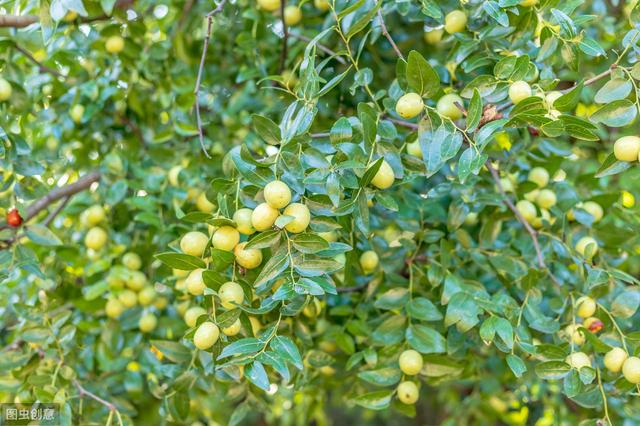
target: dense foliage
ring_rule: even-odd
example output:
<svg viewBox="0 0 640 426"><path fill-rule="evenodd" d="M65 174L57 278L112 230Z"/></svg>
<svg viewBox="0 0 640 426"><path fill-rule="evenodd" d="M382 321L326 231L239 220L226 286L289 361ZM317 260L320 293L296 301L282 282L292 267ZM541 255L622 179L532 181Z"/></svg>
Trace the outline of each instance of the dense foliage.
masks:
<svg viewBox="0 0 640 426"><path fill-rule="evenodd" d="M639 328L640 218L634 196L640 194L638 125L640 66L640 10L633 1L530 0L452 1L351 0L198 2L194 0L0 0L0 402L54 402L60 404L62 424L346 424L349 420L385 424L631 425L640 423L640 333Z"/></svg>

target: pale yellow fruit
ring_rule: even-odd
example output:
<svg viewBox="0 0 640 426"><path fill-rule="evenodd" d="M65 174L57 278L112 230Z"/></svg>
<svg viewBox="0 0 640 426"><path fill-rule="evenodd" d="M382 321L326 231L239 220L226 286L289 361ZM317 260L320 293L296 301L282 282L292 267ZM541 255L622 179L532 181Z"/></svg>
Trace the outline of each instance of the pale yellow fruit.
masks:
<svg viewBox="0 0 640 426"><path fill-rule="evenodd" d="M524 199L531 202L535 202L540 192L540 190L539 189L535 189L525 194L524 195Z"/></svg>
<svg viewBox="0 0 640 426"><path fill-rule="evenodd" d="M138 324L140 331L144 333L148 333L152 331L156 328L157 324L157 318L151 312L146 314L142 315L140 319Z"/></svg>
<svg viewBox="0 0 640 426"><path fill-rule="evenodd" d="M188 292L193 295L202 295L206 287L202 275L205 269L196 269L191 271L185 281L185 285Z"/></svg>
<svg viewBox="0 0 640 426"><path fill-rule="evenodd" d="M441 28L439 29L435 29L428 31L424 33L424 38L425 42L431 45L435 45L439 43L441 41L444 31L445 30Z"/></svg>
<svg viewBox="0 0 640 426"><path fill-rule="evenodd" d="M125 309L121 302L114 298L109 298L105 306L105 312L108 317L113 318L118 318L122 313Z"/></svg>
<svg viewBox="0 0 640 426"><path fill-rule="evenodd" d="M633 161L637 161L639 156L640 150L640 137L634 136L625 136L616 140L614 144L614 155L617 160L630 162Z"/></svg>
<svg viewBox="0 0 640 426"><path fill-rule="evenodd" d="M414 382L410 381L403 381L398 385L397 390L397 394L400 401L404 404L415 404L419 397L419 390L417 386Z"/></svg>
<svg viewBox="0 0 640 426"><path fill-rule="evenodd" d="M136 293L134 291L130 290L122 290L118 295L118 299L122 304L124 307L129 308L136 306L136 305L138 301L138 297Z"/></svg>
<svg viewBox="0 0 640 426"><path fill-rule="evenodd" d="M640 384L640 358L633 356L626 359L623 364L622 368L622 372L625 379L631 383L636 384Z"/></svg>
<svg viewBox="0 0 640 426"><path fill-rule="evenodd" d="M423 366L423 359L421 354L413 349L409 349L402 352L399 358L399 366L402 372L407 375L414 375L418 374L421 370Z"/></svg>
<svg viewBox="0 0 640 426"><path fill-rule="evenodd" d="M138 293L138 302L139 302L141 306L146 306L150 305L154 301L156 297L156 293L153 287L149 286L148 286L144 288Z"/></svg>
<svg viewBox="0 0 640 426"><path fill-rule="evenodd" d="M406 119L410 119L417 116L423 111L424 107L424 103L422 98L419 94L415 93L407 93L399 98L396 104L396 112L402 117Z"/></svg>
<svg viewBox="0 0 640 426"><path fill-rule="evenodd" d="M234 228L230 226L222 226L216 230L212 237L212 245L214 248L226 251L232 251L239 242L240 238L239 232Z"/></svg>
<svg viewBox="0 0 640 426"><path fill-rule="evenodd" d="M421 158L423 157L421 148L419 140L415 141L406 145L407 153L416 157Z"/></svg>
<svg viewBox="0 0 640 426"><path fill-rule="evenodd" d="M392 186L394 182L395 178L393 170L387 161L383 160L378 170L371 181L372 185L380 189L386 189Z"/></svg>
<svg viewBox="0 0 640 426"><path fill-rule="evenodd" d="M588 318L594 315L597 308L597 304L595 300L588 296L584 296L579 298L576 302L576 312L578 316L584 318Z"/></svg>
<svg viewBox="0 0 640 426"><path fill-rule="evenodd" d="M210 202L206 196L206 192L201 192L196 201L196 208L200 211L206 213L210 213L214 211L216 207L216 205Z"/></svg>
<svg viewBox="0 0 640 426"><path fill-rule="evenodd" d="M530 181L534 183L540 188L547 186L550 178L549 174L547 170L541 167L534 167L529 173L528 177L528 181Z"/></svg>
<svg viewBox="0 0 640 426"><path fill-rule="evenodd" d="M633 194L627 191L622 191L621 198L622 205L626 208L633 208L635 205L635 198Z"/></svg>
<svg viewBox="0 0 640 426"><path fill-rule="evenodd" d="M300 233L306 230L310 222L311 217L310 212L307 206L303 204L299 203L293 203L286 207L283 213L286 216L291 216L295 219L285 225L285 229L290 232L295 233Z"/></svg>
<svg viewBox="0 0 640 426"><path fill-rule="evenodd" d="M575 248L578 253L584 257L587 252L587 248L590 247L591 253L591 257L596 255L599 247L597 241L591 237L585 236L580 239L576 244Z"/></svg>
<svg viewBox="0 0 640 426"><path fill-rule="evenodd" d="M193 327L197 324L197 319L202 315L206 315L207 311L203 308L199 306L195 306L186 310L184 314L184 321L188 327Z"/></svg>
<svg viewBox="0 0 640 426"><path fill-rule="evenodd" d="M256 317L250 316L249 319L251 324L253 335L256 336L262 328L262 324L260 322Z"/></svg>
<svg viewBox="0 0 640 426"><path fill-rule="evenodd" d="M168 305L169 301L167 297L158 297L154 300L153 304L156 309L161 310L165 309Z"/></svg>
<svg viewBox="0 0 640 426"><path fill-rule="evenodd" d="M565 180L567 176L566 173L563 169L558 169L554 175L553 174L552 180L555 182L561 182Z"/></svg>
<svg viewBox="0 0 640 426"><path fill-rule="evenodd" d="M462 118L462 111L457 107L456 103L463 107L464 105L462 98L458 94L451 93L443 96L439 99L436 105L437 112L441 115L450 119L455 120Z"/></svg>
<svg viewBox="0 0 640 426"><path fill-rule="evenodd" d="M557 199L556 195L552 190L548 189L541 189L536 199L536 203L540 208L545 209L549 209L557 203Z"/></svg>
<svg viewBox="0 0 640 426"><path fill-rule="evenodd" d="M86 210L83 214L83 220L86 226L94 226L98 224L103 221L106 217L105 211L103 207L99 205L93 205Z"/></svg>
<svg viewBox="0 0 640 426"><path fill-rule="evenodd" d="M237 319L233 324L228 327L222 329L223 334L227 336L234 336L238 334L241 330L241 323L239 319Z"/></svg>
<svg viewBox="0 0 640 426"><path fill-rule="evenodd" d="M465 218L464 223L467 225L472 226L478 223L478 213L474 212L469 212Z"/></svg>
<svg viewBox="0 0 640 426"><path fill-rule="evenodd" d="M174 269L176 268L172 269L172 273L175 277L180 278L184 278L188 276L190 272L191 271L185 270Z"/></svg>
<svg viewBox="0 0 640 426"><path fill-rule="evenodd" d="M253 211L247 208L243 208L236 211L233 216L233 220L236 224L236 229L241 233L245 235L250 235L256 232L252 224L251 218Z"/></svg>
<svg viewBox="0 0 640 426"><path fill-rule="evenodd" d="M338 240L338 236L336 232L334 231L329 231L327 232L319 232L318 235L326 241L330 243L332 242L336 242Z"/></svg>
<svg viewBox="0 0 640 426"><path fill-rule="evenodd" d="M105 48L107 52L114 54L120 53L124 49L125 43L124 39L121 36L115 35L108 38L105 43Z"/></svg>
<svg viewBox="0 0 640 426"><path fill-rule="evenodd" d="M310 318L314 318L318 316L322 310L322 305L318 299L317 298L313 298L305 307L303 310L303 314L307 317Z"/></svg>
<svg viewBox="0 0 640 426"><path fill-rule="evenodd" d="M467 16L463 11L459 10L454 10L446 15L445 20L445 24L444 28L447 33L451 34L463 31L465 30L467 22Z"/></svg>
<svg viewBox="0 0 640 426"><path fill-rule="evenodd" d="M175 187L179 186L179 175L182 170L182 166L178 165L177 166L173 166L169 171L167 177L168 175L168 180L171 185Z"/></svg>
<svg viewBox="0 0 640 426"><path fill-rule="evenodd" d="M586 201L581 207L581 208L590 214L594 219L594 223L598 222L603 218L604 212L602 208L598 203L591 201Z"/></svg>
<svg viewBox="0 0 640 426"><path fill-rule="evenodd" d="M314 0L314 5L317 9L321 11L325 11L329 10L331 5L330 5L329 1L332 1L330 0Z"/></svg>
<svg viewBox="0 0 640 426"><path fill-rule="evenodd" d="M376 252L372 251L373 250L369 250L362 253L359 260L361 267L365 273L370 273L376 269L379 263L379 258Z"/></svg>
<svg viewBox="0 0 640 426"><path fill-rule="evenodd" d="M280 7L280 0L258 0L258 4L261 9L272 12L278 10Z"/></svg>
<svg viewBox="0 0 640 426"><path fill-rule="evenodd" d="M209 349L211 347L215 344L219 337L219 329L217 325L212 322L204 322L199 326L194 335L194 344L198 349L203 350Z"/></svg>
<svg viewBox="0 0 640 426"><path fill-rule="evenodd" d="M107 241L108 236L106 231L100 227L92 227L87 233L85 237L84 242L86 247L97 251L103 248Z"/></svg>
<svg viewBox="0 0 640 426"><path fill-rule="evenodd" d="M84 113L85 109L83 105L77 104L72 107L70 111L70 115L73 121L77 124L79 124L82 120Z"/></svg>
<svg viewBox="0 0 640 426"><path fill-rule="evenodd" d="M301 9L297 6L293 5L288 5L290 6L285 7L284 14L284 21L288 26L292 26L298 24L302 19L302 13Z"/></svg>
<svg viewBox="0 0 640 426"><path fill-rule="evenodd" d="M261 264L263 258L262 253L260 249L244 249L247 243L244 242L237 245L234 249L234 253L236 261L238 264L246 269L253 269L257 267Z"/></svg>
<svg viewBox="0 0 640 426"><path fill-rule="evenodd" d="M132 252L128 252L123 255L122 260L122 264L127 268L131 270L138 270L142 267L142 262L140 256L137 254Z"/></svg>
<svg viewBox="0 0 640 426"><path fill-rule="evenodd" d="M251 222L254 228L258 231L264 231L270 229L274 224L276 220L280 214L278 210L272 207L265 202L258 205L253 211L251 217Z"/></svg>
<svg viewBox="0 0 640 426"><path fill-rule="evenodd" d="M586 339L584 333L579 330L579 326L577 325L568 325L565 329L565 331L566 335L570 338L573 343L579 346L583 344L585 344L584 343Z"/></svg>
<svg viewBox="0 0 640 426"><path fill-rule="evenodd" d="M131 271L128 278L126 282L127 287L133 290L138 291L145 287L148 281L144 273L140 271Z"/></svg>
<svg viewBox="0 0 640 426"><path fill-rule="evenodd" d="M12 87L10 83L5 79L1 77L0 78L0 102L5 101L11 98L12 92Z"/></svg>
<svg viewBox="0 0 640 426"><path fill-rule="evenodd" d="M591 361L589 357L583 352L575 352L566 357L565 362L569 364L571 367L579 370L580 369L587 366L591 367Z"/></svg>
<svg viewBox="0 0 640 426"><path fill-rule="evenodd" d="M229 281L223 284L218 291L218 295L221 301L222 306L227 309L232 309L236 308L236 304L241 304L244 299L244 292L241 286L237 283Z"/></svg>
<svg viewBox="0 0 640 426"><path fill-rule="evenodd" d="M184 235L180 241L180 247L182 251L186 254L198 257L202 257L209 240L208 236L201 232L195 231L191 231Z"/></svg>
<svg viewBox="0 0 640 426"><path fill-rule="evenodd" d="M276 180L271 182L266 185L263 192L266 203L273 208L276 209L284 208L286 206L290 203L292 196L291 191L287 184L279 180Z"/></svg>
<svg viewBox="0 0 640 426"><path fill-rule="evenodd" d="M522 0L520 3L521 6L525 7L529 7L533 6L537 4L539 0Z"/></svg>
<svg viewBox="0 0 640 426"><path fill-rule="evenodd" d="M525 81L517 81L511 84L509 88L509 97L511 101L512 101L514 105L531 96L532 94L531 88L529 84Z"/></svg>
<svg viewBox="0 0 640 426"><path fill-rule="evenodd" d="M604 359L604 365L610 372L614 373L618 373L620 372L625 361L627 360L628 356L627 352L623 348L615 347L605 354Z"/></svg>
<svg viewBox="0 0 640 426"><path fill-rule="evenodd" d="M525 200L521 200L517 202L516 207L518 211L525 220L530 223L536 218L537 214L536 207L529 201Z"/></svg>

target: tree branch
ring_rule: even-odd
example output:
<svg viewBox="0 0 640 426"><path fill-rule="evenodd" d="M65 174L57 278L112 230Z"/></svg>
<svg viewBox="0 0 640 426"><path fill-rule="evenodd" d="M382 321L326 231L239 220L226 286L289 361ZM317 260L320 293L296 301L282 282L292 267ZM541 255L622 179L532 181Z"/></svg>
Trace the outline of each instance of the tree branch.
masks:
<svg viewBox="0 0 640 426"><path fill-rule="evenodd" d="M340 287L336 288L337 293L341 294L346 293L357 292L367 287L369 283L364 283L366 284L361 284L356 286L350 287Z"/></svg>
<svg viewBox="0 0 640 426"><path fill-rule="evenodd" d="M34 15L20 15L22 16L14 15L0 15L0 27L19 28L23 28L35 23L39 21L38 17Z"/></svg>
<svg viewBox="0 0 640 426"><path fill-rule="evenodd" d="M281 52L279 69L279 73L283 73L286 63L288 51L288 41L289 33L287 25L285 21L285 8L286 0L280 0L280 10L281 20L283 27L283 35L284 33L282 48Z"/></svg>
<svg viewBox="0 0 640 426"><path fill-rule="evenodd" d="M21 46L17 44L14 44L15 49L22 53L27 59L33 63L38 66L40 72L45 72L50 74L56 77L62 78L66 77L56 70L43 64L39 61L33 57L33 55Z"/></svg>
<svg viewBox="0 0 640 426"><path fill-rule="evenodd" d="M405 59L402 53L396 44L388 31L380 8L379 8L377 12L377 15L379 19L381 28L383 34L387 39L391 45L397 56L402 59L405 60Z"/></svg>

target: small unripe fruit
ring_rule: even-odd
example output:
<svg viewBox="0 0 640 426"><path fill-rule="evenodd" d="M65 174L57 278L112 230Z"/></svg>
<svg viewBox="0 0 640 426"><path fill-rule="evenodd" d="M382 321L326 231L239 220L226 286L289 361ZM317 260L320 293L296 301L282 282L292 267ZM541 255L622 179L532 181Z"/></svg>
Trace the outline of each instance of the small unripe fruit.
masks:
<svg viewBox="0 0 640 426"><path fill-rule="evenodd" d="M585 343L586 338L583 332L579 330L579 325L568 325L565 329L566 334L570 339L573 343L579 346Z"/></svg>
<svg viewBox="0 0 640 426"><path fill-rule="evenodd" d="M271 182L266 185L263 192L266 203L273 208L276 209L284 208L286 206L290 203L292 196L291 191L287 184L278 180L276 180Z"/></svg>
<svg viewBox="0 0 640 426"><path fill-rule="evenodd" d="M222 329L223 334L227 336L234 336L238 334L241 330L241 323L239 319L237 319L233 324L228 327Z"/></svg>
<svg viewBox="0 0 640 426"><path fill-rule="evenodd" d="M540 208L544 209L548 209L555 205L557 201L556 194L552 190L548 189L542 189L536 198L536 202Z"/></svg>
<svg viewBox="0 0 640 426"><path fill-rule="evenodd" d="M584 210L590 214L593 218L594 223L599 222L603 218L604 212L602 208L598 203L591 201L587 201L580 207Z"/></svg>
<svg viewBox="0 0 640 426"><path fill-rule="evenodd" d="M310 212L307 206L303 204L299 203L293 203L286 207L283 213L286 216L291 216L295 218L290 222L285 225L285 229L290 232L295 233L300 233L306 230L310 222L311 217Z"/></svg>
<svg viewBox="0 0 640 426"><path fill-rule="evenodd" d="M288 26L292 26L297 24L301 21L302 17L302 12L299 7L294 5L289 6L285 7L284 14L284 21Z"/></svg>
<svg viewBox="0 0 640 426"><path fill-rule="evenodd" d="M206 247L208 243L209 239L206 234L197 231L189 232L183 236L180 242L180 247L182 251L186 254L198 257L202 256Z"/></svg>
<svg viewBox="0 0 640 426"><path fill-rule="evenodd" d="M149 286L144 288L138 293L138 302L139 302L141 306L146 306L150 305L154 301L156 297L156 293L153 287Z"/></svg>
<svg viewBox="0 0 640 426"><path fill-rule="evenodd" d="M444 29L440 28L442 29L436 29L428 31L424 33L424 38L425 42L431 45L435 45L439 43L441 41L444 31Z"/></svg>
<svg viewBox="0 0 640 426"><path fill-rule="evenodd" d="M142 262L140 256L137 254L132 252L128 252L123 255L122 260L122 264L127 268L131 270L138 270L142 267Z"/></svg>
<svg viewBox="0 0 640 426"><path fill-rule="evenodd" d="M538 2L538 0L522 0L520 3L521 6L526 7L530 7L536 5Z"/></svg>
<svg viewBox="0 0 640 426"><path fill-rule="evenodd" d="M583 352L575 352L566 357L565 362L569 364L571 367L579 370L580 369L587 366L591 367L591 361L587 355Z"/></svg>
<svg viewBox="0 0 640 426"><path fill-rule="evenodd" d="M451 34L463 31L466 27L467 21L467 16L463 11L459 10L454 10L446 15L445 20L445 24L444 28L447 33Z"/></svg>
<svg viewBox="0 0 640 426"><path fill-rule="evenodd" d="M134 291L126 289L128 290L126 290L121 291L118 295L118 299L122 304L124 307L129 308L136 306L136 305L138 301L138 297Z"/></svg>
<svg viewBox="0 0 640 426"><path fill-rule="evenodd" d="M178 165L177 166L173 166L169 171L167 177L168 175L168 180L171 185L175 187L179 186L179 175L182 170L182 166Z"/></svg>
<svg viewBox="0 0 640 426"><path fill-rule="evenodd" d="M124 48L124 44L125 44L124 40L121 36L115 35L108 38L105 43L105 48L107 52L114 54L120 53Z"/></svg>
<svg viewBox="0 0 640 426"><path fill-rule="evenodd" d="M622 368L622 372L625 379L631 383L636 384L640 384L640 358L633 356L626 359L623 364Z"/></svg>
<svg viewBox="0 0 640 426"><path fill-rule="evenodd" d="M365 273L370 273L376 269L379 263L379 258L376 252L372 251L373 250L368 250L361 254L359 261L361 267Z"/></svg>
<svg viewBox="0 0 640 426"><path fill-rule="evenodd" d="M264 231L271 228L280 214L278 210L272 207L265 202L258 205L253 211L251 217L251 221L254 228L258 231Z"/></svg>
<svg viewBox="0 0 640 426"><path fill-rule="evenodd" d="M386 160L382 160L380 167L376 173L371 181L372 185L380 189L386 189L392 186L393 182L394 184L395 176L393 170Z"/></svg>
<svg viewBox="0 0 640 426"><path fill-rule="evenodd" d="M214 248L226 251L232 251L239 242L240 238L239 232L234 228L230 226L223 226L216 230L212 237L212 245Z"/></svg>
<svg viewBox="0 0 640 426"><path fill-rule="evenodd" d="M626 208L633 208L635 205L635 198L633 194L627 191L622 191L621 199L622 205Z"/></svg>
<svg viewBox="0 0 640 426"><path fill-rule="evenodd" d="M206 310L199 306L195 306L188 309L184 314L184 318L185 322L188 327L193 327L197 324L197 319L202 315L206 315Z"/></svg>
<svg viewBox="0 0 640 426"><path fill-rule="evenodd" d="M167 297L161 296L163 297L158 297L154 299L153 305L156 309L161 310L165 309L168 305L169 301Z"/></svg>
<svg viewBox="0 0 640 426"><path fill-rule="evenodd" d="M82 218L83 222L89 227L94 226L106 219L106 213L103 207L99 205L94 205L90 207L83 213Z"/></svg>
<svg viewBox="0 0 640 426"><path fill-rule="evenodd" d="M12 227L18 227L22 224L23 220L18 210L14 208L14 209L9 210L7 213L7 224Z"/></svg>
<svg viewBox="0 0 640 426"><path fill-rule="evenodd" d="M423 158L422 153L422 151L419 140L415 141L406 145L407 153L414 156L419 158Z"/></svg>
<svg viewBox="0 0 640 426"><path fill-rule="evenodd" d="M108 317L113 318L117 318L121 315L124 310L124 306L115 298L110 298L107 302L105 306L105 312Z"/></svg>
<svg viewBox="0 0 640 426"><path fill-rule="evenodd" d="M407 375L414 375L418 374L421 370L423 366L423 360L422 355L418 352L414 350L410 349L402 352L399 358L399 366L402 372Z"/></svg>
<svg viewBox="0 0 640 426"><path fill-rule="evenodd" d="M588 296L584 296L579 298L576 302L576 312L579 317L586 318L593 316L597 308L597 304L595 300Z"/></svg>
<svg viewBox="0 0 640 426"><path fill-rule="evenodd" d="M233 220L237 225L236 229L241 233L245 235L250 235L256 232L252 225L251 218L253 211L247 208L243 208L236 211L233 216Z"/></svg>
<svg viewBox="0 0 640 426"><path fill-rule="evenodd" d="M206 196L206 192L201 192L196 201L196 208L200 211L206 213L210 213L214 211L216 207L216 205L210 202Z"/></svg>
<svg viewBox="0 0 640 426"><path fill-rule="evenodd" d="M152 331L156 328L157 324L157 318L152 313L148 313L140 317L139 323L139 327L140 331L144 333L148 333Z"/></svg>
<svg viewBox="0 0 640 426"><path fill-rule="evenodd" d="M621 370L625 361L627 360L628 356L627 352L621 348L615 347L605 354L604 359L604 365L606 369L613 373L619 373Z"/></svg>
<svg viewBox="0 0 640 426"><path fill-rule="evenodd" d="M280 7L280 0L258 0L258 4L260 8L265 9L263 10L268 11L272 12L278 10Z"/></svg>
<svg viewBox="0 0 640 426"><path fill-rule="evenodd" d="M77 104L72 107L70 111L70 115L73 121L77 124L79 124L82 120L84 113L85 109L83 105Z"/></svg>
<svg viewBox="0 0 640 426"><path fill-rule="evenodd" d="M584 257L586 256L588 246L591 247L591 256L595 256L598 251L598 244L596 240L589 236L585 236L580 239L576 244L575 248L578 253Z"/></svg>
<svg viewBox="0 0 640 426"><path fill-rule="evenodd" d="M1 77L0 78L0 102L5 101L11 98L12 92L12 87L10 83L5 79Z"/></svg>
<svg viewBox="0 0 640 426"><path fill-rule="evenodd" d="M253 269L257 267L261 264L263 258L262 253L260 249L244 249L247 243L244 242L237 245L234 249L234 253L236 261L238 264L246 269Z"/></svg>
<svg viewBox="0 0 640 426"><path fill-rule="evenodd" d="M530 202L526 200L521 200L517 202L516 207L518 211L526 221L530 223L534 221L537 215L536 209L534 205Z"/></svg>
<svg viewBox="0 0 640 426"><path fill-rule="evenodd" d="M108 236L105 230L99 227L94 227L89 230L86 235L84 241L86 247L97 251L101 249L106 244Z"/></svg>
<svg viewBox="0 0 640 426"><path fill-rule="evenodd" d="M223 284L218 291L222 306L227 309L232 309L236 308L236 304L241 304L244 299L244 292L242 288L239 284L230 281Z"/></svg>
<svg viewBox="0 0 640 426"><path fill-rule="evenodd" d="M204 322L199 326L194 335L194 344L198 349L203 350L209 349L211 347L215 344L219 337L219 329L217 325L212 322Z"/></svg>
<svg viewBox="0 0 640 426"><path fill-rule="evenodd" d="M404 381L399 384L397 388L397 394L400 401L404 404L415 404L419 397L419 391L417 386L414 382L410 381Z"/></svg>
<svg viewBox="0 0 640 426"><path fill-rule="evenodd" d="M314 5L318 10L322 11L326 11L330 9L330 5L329 1L331 0L314 0Z"/></svg>
<svg viewBox="0 0 640 426"><path fill-rule="evenodd" d="M129 275L128 279L126 283L127 287L133 290L138 291L145 287L148 281L144 273L140 271L131 271Z"/></svg>
<svg viewBox="0 0 640 426"><path fill-rule="evenodd" d="M464 220L464 223L467 225L472 226L478 223L478 213L474 212L469 212L471 213L468 213Z"/></svg>
<svg viewBox="0 0 640 426"><path fill-rule="evenodd" d="M407 93L399 98L396 104L396 111L402 118L410 119L417 116L423 111L424 107L424 103L422 98L419 94L415 93Z"/></svg>
<svg viewBox="0 0 640 426"><path fill-rule="evenodd" d="M262 328L262 325L258 319L256 317L250 316L249 318L251 325L253 334L255 337Z"/></svg>
<svg viewBox="0 0 640 426"><path fill-rule="evenodd" d="M529 84L525 81L516 81L510 85L509 90L509 97L511 101L512 101L514 105L531 96L532 94L531 88Z"/></svg>
<svg viewBox="0 0 640 426"><path fill-rule="evenodd" d="M193 295L202 295L206 287L202 276L204 269L195 269L189 274L185 281L185 285L188 292Z"/></svg>
<svg viewBox="0 0 640 426"><path fill-rule="evenodd" d="M640 137L634 136L625 136L616 140L614 144L614 155L617 160L630 162L633 161L637 161L639 156L640 150Z"/></svg>
<svg viewBox="0 0 640 426"><path fill-rule="evenodd" d="M534 167L529 173L528 180L534 183L536 183L539 188L543 188L548 184L550 176L547 170L541 167Z"/></svg>
<svg viewBox="0 0 640 426"><path fill-rule="evenodd" d="M456 103L463 107L464 104L462 98L456 94L451 93L443 96L438 100L436 107L438 113L443 116L451 119L456 120L462 117L462 111L456 105Z"/></svg>
<svg viewBox="0 0 640 426"><path fill-rule="evenodd" d="M306 317L310 318L314 318L318 316L322 310L322 306L320 302L317 298L313 298L305 307L303 310L303 313Z"/></svg>
<svg viewBox="0 0 640 426"><path fill-rule="evenodd" d="M326 241L330 243L332 242L336 242L338 240L338 236L336 232L332 231L327 231L329 232L319 232L318 235Z"/></svg>

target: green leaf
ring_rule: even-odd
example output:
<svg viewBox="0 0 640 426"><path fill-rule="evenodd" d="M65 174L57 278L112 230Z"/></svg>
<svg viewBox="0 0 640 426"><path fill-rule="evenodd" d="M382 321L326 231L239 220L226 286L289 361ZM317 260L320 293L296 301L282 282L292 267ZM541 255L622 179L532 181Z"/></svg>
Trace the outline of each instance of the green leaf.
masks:
<svg viewBox="0 0 640 426"><path fill-rule="evenodd" d="M402 376L402 372L397 368L393 368L389 367L375 370L363 371L358 373L358 376L360 379L372 384L379 386L391 386L399 382Z"/></svg>
<svg viewBox="0 0 640 426"><path fill-rule="evenodd" d="M497 2L492 0L482 2L482 7L485 12L493 19L499 24L504 27L509 27L509 19L505 11L501 10Z"/></svg>
<svg viewBox="0 0 640 426"><path fill-rule="evenodd" d="M443 336L434 329L430 327L418 324L414 324L409 327L406 332L406 338L410 346L414 349L423 354L442 353L446 352L446 341Z"/></svg>
<svg viewBox="0 0 640 426"><path fill-rule="evenodd" d="M640 291L634 290L625 290L616 297L612 303L610 313L616 317L621 318L631 318L637 311L640 306Z"/></svg>
<svg viewBox="0 0 640 426"><path fill-rule="evenodd" d="M249 337L247 338L243 338L227 345L223 348L220 354L217 358L218 360L226 358L231 356L238 355L245 355L255 353L259 351L264 345L262 341L256 338Z"/></svg>
<svg viewBox="0 0 640 426"><path fill-rule="evenodd" d="M422 297L418 297L411 300L406 306L407 313L410 317L421 320L426 321L440 321L443 317L439 310L437 308L429 299Z"/></svg>
<svg viewBox="0 0 640 426"><path fill-rule="evenodd" d="M375 410L381 410L386 409L389 405L394 392L393 390L380 390L382 391L377 391L358 396L353 400L356 404L368 409Z"/></svg>
<svg viewBox="0 0 640 426"><path fill-rule="evenodd" d="M164 340L151 340L151 344L170 360L176 363L184 363L190 361L192 356L192 352L185 346L180 343L172 341Z"/></svg>
<svg viewBox="0 0 640 426"><path fill-rule="evenodd" d="M267 262L254 282L254 286L257 287L262 284L273 280L289 267L289 256L286 250L283 248L274 254Z"/></svg>
<svg viewBox="0 0 640 426"><path fill-rule="evenodd" d="M631 167L631 163L623 161L618 161L612 151L607 157L603 163L597 171L595 175L596 178L599 178L616 174L620 173L626 170Z"/></svg>
<svg viewBox="0 0 640 426"><path fill-rule="evenodd" d="M325 250L329 248L329 243L324 239L316 234L310 233L301 233L290 239L294 247L299 251L303 253L309 254L316 253L320 251Z"/></svg>
<svg viewBox="0 0 640 426"><path fill-rule="evenodd" d="M606 104L596 111L590 116L591 121L604 124L611 127L621 127L630 124L636 117L637 113L637 109L634 103L627 99L619 100Z"/></svg>
<svg viewBox="0 0 640 426"><path fill-rule="evenodd" d="M408 56L406 75L407 83L412 90L424 97L432 97L436 95L440 89L440 81L439 76L419 52L412 50Z"/></svg>
<svg viewBox="0 0 640 426"><path fill-rule="evenodd" d="M385 157L381 157L373 163L365 172L359 182L360 187L366 187L372 180L380 168Z"/></svg>
<svg viewBox="0 0 640 426"><path fill-rule="evenodd" d="M245 367L245 377L252 383L265 391L269 391L270 384L268 376L264 367L261 362L255 360L254 362Z"/></svg>
<svg viewBox="0 0 640 426"><path fill-rule="evenodd" d="M606 83L599 89L594 98L594 102L601 104L610 103L617 100L625 99L631 91L633 87L631 81L625 78L613 78Z"/></svg>
<svg viewBox="0 0 640 426"><path fill-rule="evenodd" d="M271 349L278 353L281 356L299 370L303 370L303 364L301 356L297 347L293 341L289 337L283 336L276 336L271 340L270 345Z"/></svg>
<svg viewBox="0 0 640 426"><path fill-rule="evenodd" d="M62 241L51 231L46 227L42 225L37 224L33 224L25 227L25 233L30 240L37 244L45 246L57 246L62 244Z"/></svg>
<svg viewBox="0 0 640 426"><path fill-rule="evenodd" d="M193 270L199 268L206 268L206 263L200 258L193 256L185 254L172 252L167 252L163 253L160 253L153 256L168 266L175 269L184 270Z"/></svg>
<svg viewBox="0 0 640 426"><path fill-rule="evenodd" d="M546 361L536 365L535 370L538 377L545 380L556 380L564 378L571 368L568 364L563 361Z"/></svg>
<svg viewBox="0 0 640 426"><path fill-rule="evenodd" d="M478 125L482 116L483 109L481 96L477 88L473 88L473 94L470 101L466 120L467 125L466 132L473 132Z"/></svg>
<svg viewBox="0 0 640 426"><path fill-rule="evenodd" d="M261 249L271 247L278 243L280 241L282 233L280 230L267 230L255 235L252 239L248 241L245 247L245 250L252 248L255 249Z"/></svg>
<svg viewBox="0 0 640 426"><path fill-rule="evenodd" d="M563 112L572 111L579 102L581 93L584 86L584 82L580 82L568 92L564 94L554 101L553 106L556 109Z"/></svg>
<svg viewBox="0 0 640 426"><path fill-rule="evenodd" d="M506 358L507 363L515 376L519 378L528 370L523 360L518 356L513 354L509 354Z"/></svg>
<svg viewBox="0 0 640 426"><path fill-rule="evenodd" d="M277 124L268 118L257 114L253 114L252 117L252 122L255 130L265 142L271 145L279 145L281 141L281 134L280 129Z"/></svg>
<svg viewBox="0 0 640 426"><path fill-rule="evenodd" d="M391 289L387 291L383 294L375 301L374 306L379 309L388 310L395 310L400 309L406 305L409 300L409 292L407 288L397 287Z"/></svg>

